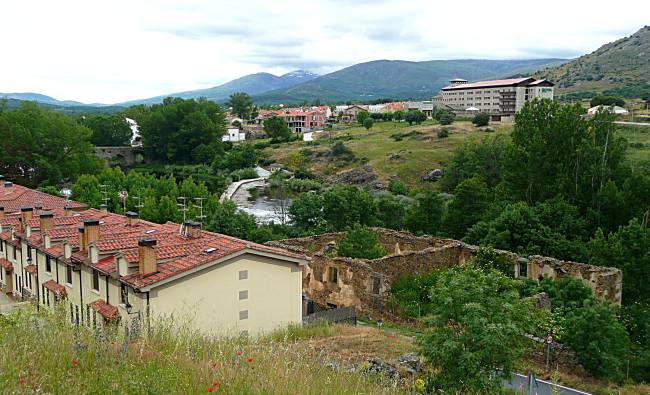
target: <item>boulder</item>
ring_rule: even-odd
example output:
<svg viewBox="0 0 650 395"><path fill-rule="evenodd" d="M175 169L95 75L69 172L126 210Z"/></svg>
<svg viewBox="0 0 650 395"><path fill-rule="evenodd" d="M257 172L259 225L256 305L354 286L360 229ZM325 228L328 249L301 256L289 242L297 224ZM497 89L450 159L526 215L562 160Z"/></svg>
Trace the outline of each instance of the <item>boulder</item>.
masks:
<svg viewBox="0 0 650 395"><path fill-rule="evenodd" d="M440 179L443 175L443 170L441 169L434 169L426 174L426 175L422 177L423 180L428 181L436 181Z"/></svg>
<svg viewBox="0 0 650 395"><path fill-rule="evenodd" d="M386 379L391 380L398 380L400 377L398 370L392 365L381 360L381 359L374 357L369 357L367 361L367 368L365 369L366 373L381 376L382 380Z"/></svg>
<svg viewBox="0 0 650 395"><path fill-rule="evenodd" d="M413 352L409 353L403 355L399 357L399 366L409 373L414 373L422 371L422 365L420 360L420 356L417 353Z"/></svg>

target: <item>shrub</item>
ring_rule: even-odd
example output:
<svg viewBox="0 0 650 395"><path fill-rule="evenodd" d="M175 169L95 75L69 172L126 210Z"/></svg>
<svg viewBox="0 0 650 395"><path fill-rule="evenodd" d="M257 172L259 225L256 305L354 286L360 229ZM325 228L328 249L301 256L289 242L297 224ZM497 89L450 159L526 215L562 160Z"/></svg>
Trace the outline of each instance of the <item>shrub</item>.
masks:
<svg viewBox="0 0 650 395"><path fill-rule="evenodd" d="M485 113L481 113L477 114L473 117L472 122L476 127L486 126L489 124L490 118L489 114Z"/></svg>
<svg viewBox="0 0 650 395"><path fill-rule="evenodd" d="M449 129L447 128L442 128L437 131L437 137L440 138L447 138L449 135Z"/></svg>
<svg viewBox="0 0 650 395"><path fill-rule="evenodd" d="M332 145L330 149L330 152L332 156L339 158L345 158L350 160L350 159L354 158L354 153L341 141L337 141L332 144Z"/></svg>
<svg viewBox="0 0 650 395"><path fill-rule="evenodd" d="M440 117L439 122L441 125L449 125L453 123L455 119L455 114L447 111L448 112L444 112Z"/></svg>
<svg viewBox="0 0 650 395"><path fill-rule="evenodd" d="M407 195L408 191L408 189L405 183L400 180L396 179L390 179L389 182L389 191L395 195Z"/></svg>
<svg viewBox="0 0 650 395"><path fill-rule="evenodd" d="M361 259L376 259L384 256L388 253L381 245L375 232L365 226L355 225L355 227L346 231L342 239L338 242L337 251L338 256Z"/></svg>
<svg viewBox="0 0 650 395"><path fill-rule="evenodd" d="M374 124L374 122L372 118L368 118L364 120L363 125L366 130L368 130L372 128Z"/></svg>

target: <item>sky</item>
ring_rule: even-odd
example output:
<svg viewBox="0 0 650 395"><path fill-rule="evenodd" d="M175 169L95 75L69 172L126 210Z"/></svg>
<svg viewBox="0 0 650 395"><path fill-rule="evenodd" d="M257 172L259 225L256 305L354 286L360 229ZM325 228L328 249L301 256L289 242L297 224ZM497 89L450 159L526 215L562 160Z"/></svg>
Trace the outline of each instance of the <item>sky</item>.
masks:
<svg viewBox="0 0 650 395"><path fill-rule="evenodd" d="M419 61L438 59L490 59L573 58L593 51L603 44L632 34L649 22L650 0L611 1L521 0L488 1L480 0L445 1L423 0L228 0L108 0L38 0L0 0L0 93L37 92L63 100L75 100L87 103L114 103L183 91L212 87L250 73L267 72L279 75L299 68L322 74L362 62L383 59Z"/></svg>

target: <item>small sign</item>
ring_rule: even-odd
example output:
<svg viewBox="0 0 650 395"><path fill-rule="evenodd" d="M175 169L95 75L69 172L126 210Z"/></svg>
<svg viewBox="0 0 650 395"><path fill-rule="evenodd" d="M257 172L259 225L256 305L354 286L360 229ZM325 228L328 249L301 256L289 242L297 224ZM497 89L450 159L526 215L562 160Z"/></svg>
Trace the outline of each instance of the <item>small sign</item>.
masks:
<svg viewBox="0 0 650 395"><path fill-rule="evenodd" d="M546 336L545 340L546 344L552 344L554 339L553 340L553 336L550 334Z"/></svg>

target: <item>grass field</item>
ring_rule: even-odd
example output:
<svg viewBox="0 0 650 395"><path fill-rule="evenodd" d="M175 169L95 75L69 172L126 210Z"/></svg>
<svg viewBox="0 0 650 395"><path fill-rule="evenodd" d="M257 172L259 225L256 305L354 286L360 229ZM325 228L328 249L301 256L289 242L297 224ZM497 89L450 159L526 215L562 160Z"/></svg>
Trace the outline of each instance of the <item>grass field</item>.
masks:
<svg viewBox="0 0 650 395"><path fill-rule="evenodd" d="M327 160L313 160L307 165L311 170L324 175L331 175L337 172L360 166L360 163L369 163L385 182L392 176L397 176L410 186L426 186L435 188L435 183L423 183L420 178L435 168L443 168L450 158L455 147L471 138L480 138L510 131L511 124L495 124L488 126L493 132L486 132L467 121L457 122L444 128L449 129L449 138L438 138L437 131L444 127L429 121L421 125L410 126L405 122L378 122L370 130L357 126L342 130L331 132L331 139L341 138L359 159L359 162L343 164ZM272 159L285 164L288 156L297 150L307 149L316 153L325 153L329 148L330 132L325 131L317 137L317 141L313 143L298 141L276 147L267 148L267 153Z"/></svg>
<svg viewBox="0 0 650 395"><path fill-rule="evenodd" d="M369 130L359 126L353 126L347 129L320 133L314 142L297 141L268 148L265 151L267 156L280 163L287 164L290 160L290 156L301 150L308 150L312 159L306 163L309 169L320 175L330 176L342 171L358 167L365 163L370 164L380 176L383 181L387 181L391 176L396 176L411 187L437 189L437 183L426 182L421 179L428 172L437 168L444 169L452 156L454 149L468 140L509 133L514 125L510 123L497 123L489 125L490 132L483 128L478 128L467 121L456 122L449 126L442 126L429 121L421 125L410 126L404 122L378 122ZM625 127L620 128L620 134L629 141L628 155L635 165L644 162L650 161L650 127ZM331 140L341 139L353 151L357 158L357 162L345 162L332 160L325 154L329 149ZM436 133L442 128L448 128L450 137L440 139Z"/></svg>

